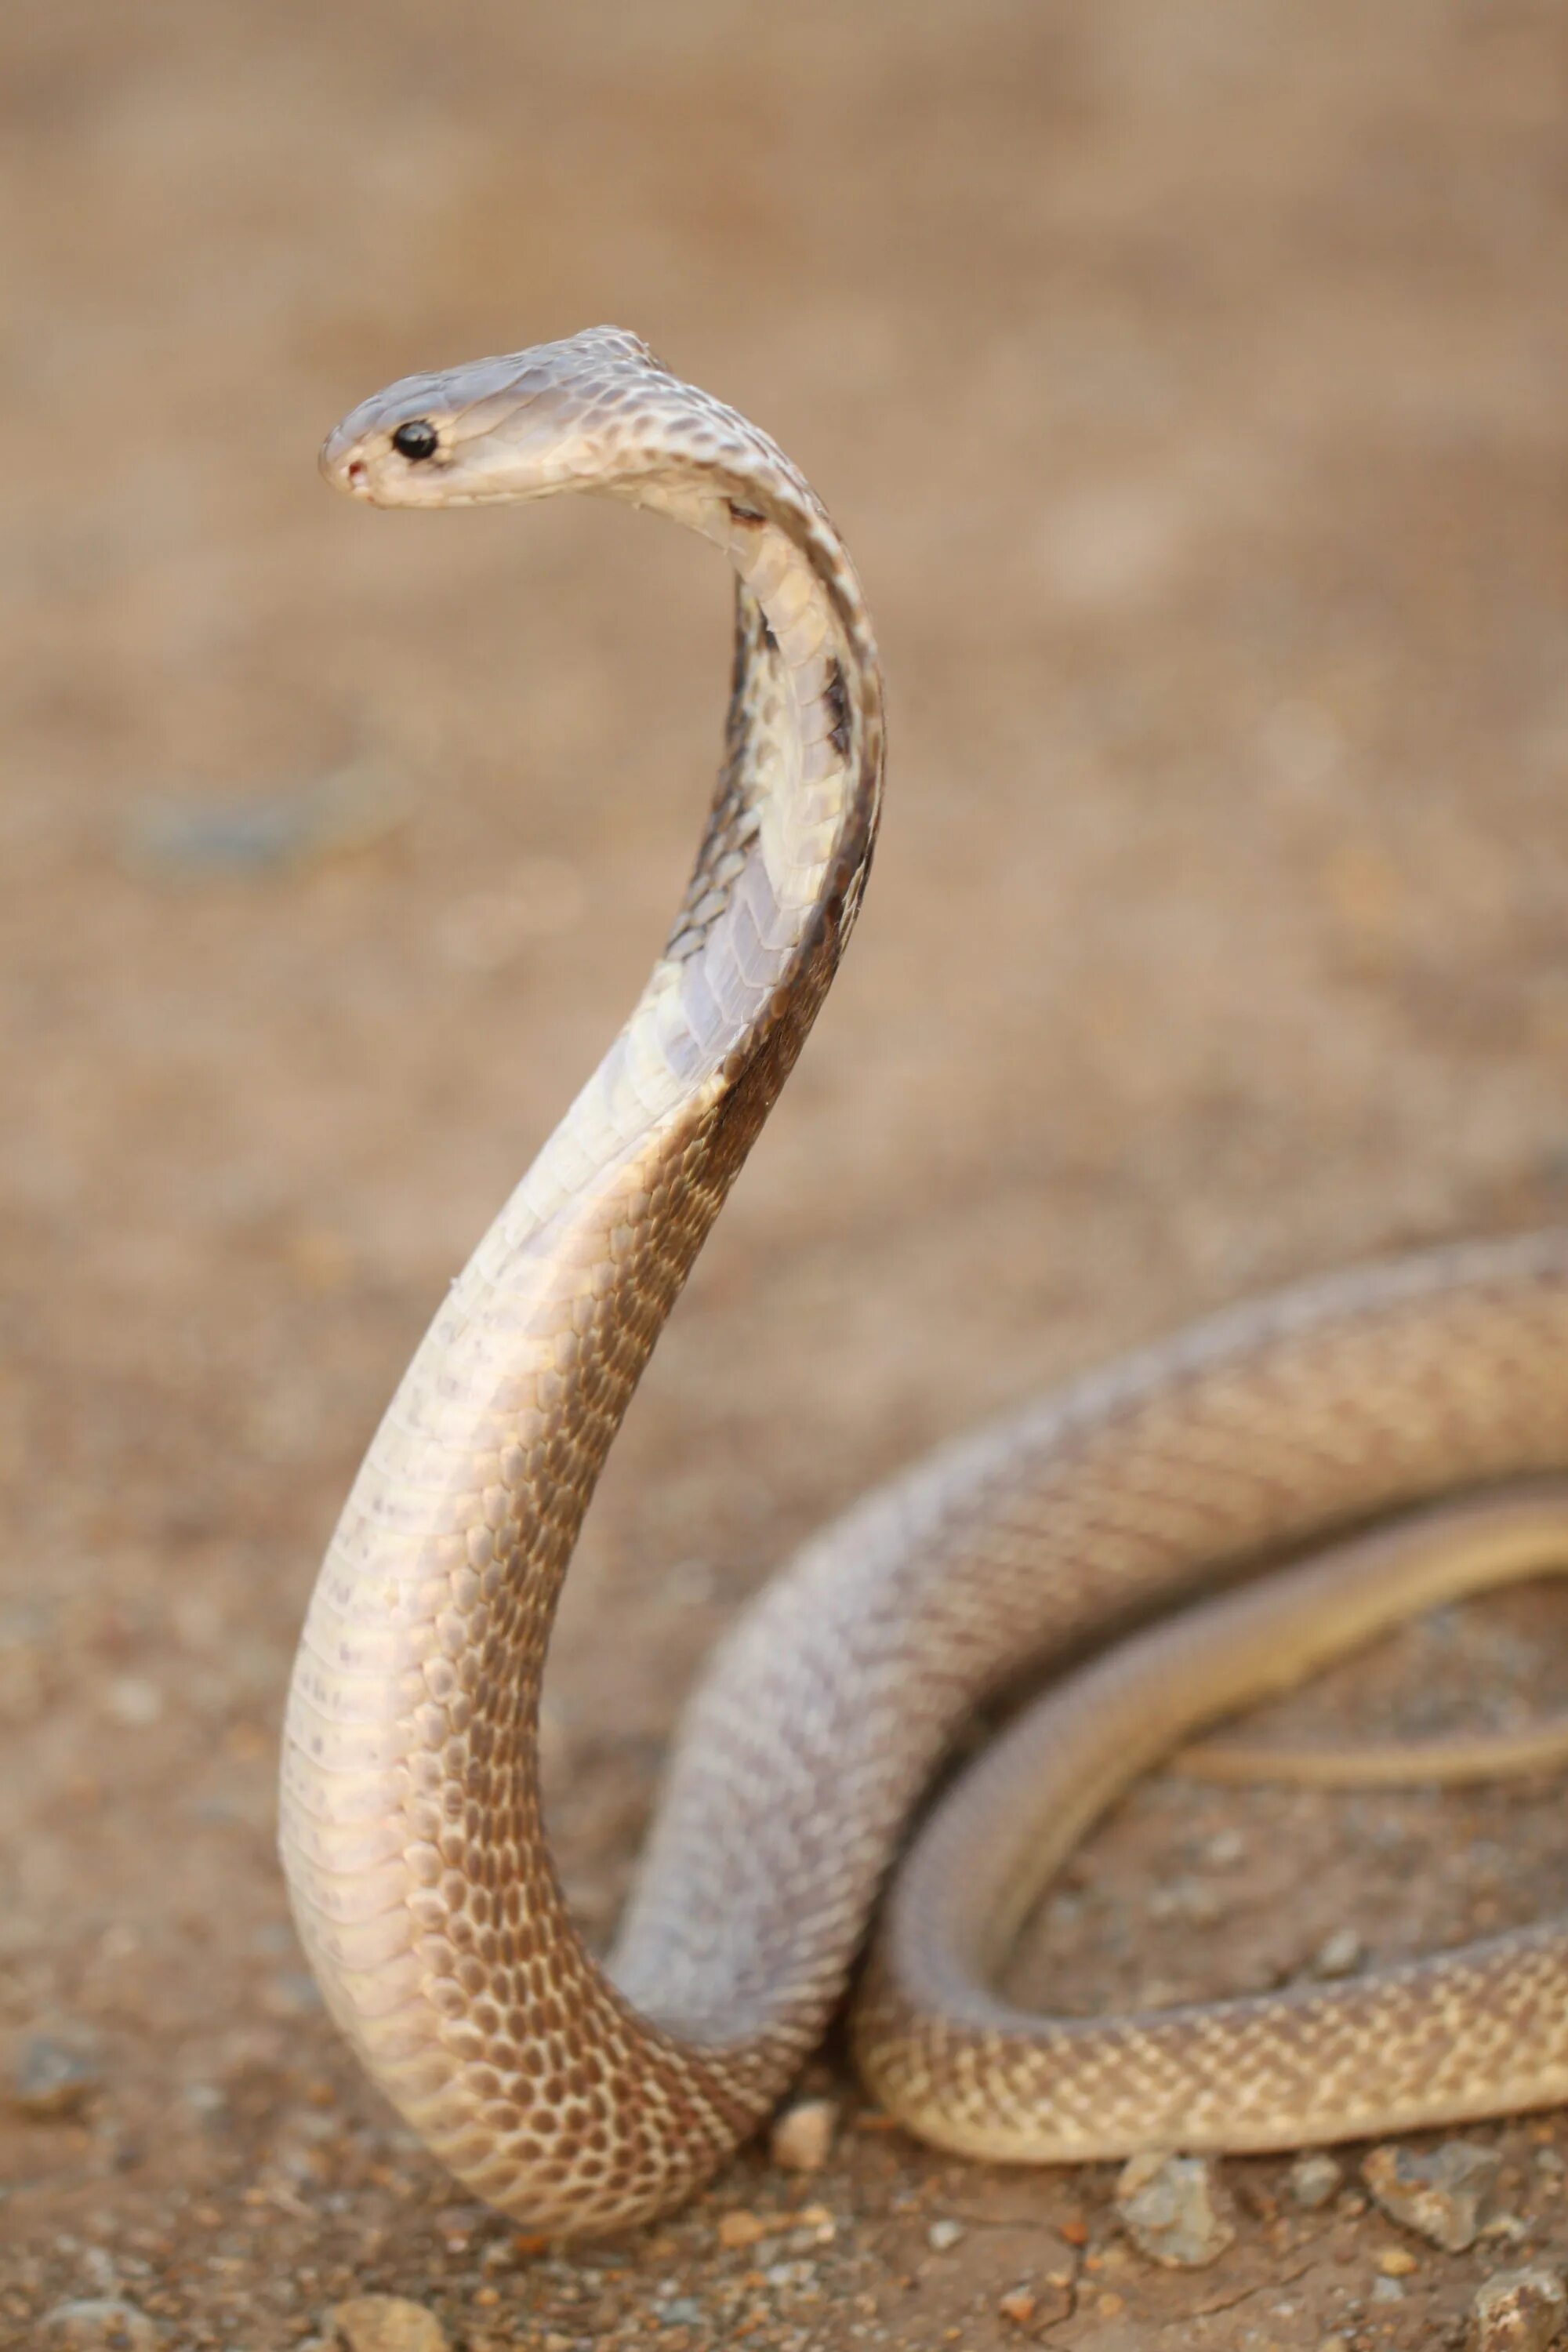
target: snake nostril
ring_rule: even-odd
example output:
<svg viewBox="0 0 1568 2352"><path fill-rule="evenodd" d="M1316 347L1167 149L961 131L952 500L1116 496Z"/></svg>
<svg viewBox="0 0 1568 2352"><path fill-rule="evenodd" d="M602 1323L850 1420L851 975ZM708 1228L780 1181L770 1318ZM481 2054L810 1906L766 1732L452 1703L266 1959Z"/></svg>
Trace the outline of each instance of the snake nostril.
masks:
<svg viewBox="0 0 1568 2352"><path fill-rule="evenodd" d="M347 468L347 479L351 487L359 488L365 480L366 469L363 460L356 458L350 463Z"/></svg>

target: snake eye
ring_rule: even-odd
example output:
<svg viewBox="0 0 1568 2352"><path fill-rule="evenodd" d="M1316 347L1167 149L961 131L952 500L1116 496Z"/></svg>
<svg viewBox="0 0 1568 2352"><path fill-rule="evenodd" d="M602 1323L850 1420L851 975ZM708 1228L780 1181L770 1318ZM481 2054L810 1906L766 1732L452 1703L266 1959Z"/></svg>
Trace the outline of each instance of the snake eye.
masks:
<svg viewBox="0 0 1568 2352"><path fill-rule="evenodd" d="M417 418L404 423L391 435L392 446L411 463L423 462L434 455L438 446L438 435L436 426L426 419Z"/></svg>

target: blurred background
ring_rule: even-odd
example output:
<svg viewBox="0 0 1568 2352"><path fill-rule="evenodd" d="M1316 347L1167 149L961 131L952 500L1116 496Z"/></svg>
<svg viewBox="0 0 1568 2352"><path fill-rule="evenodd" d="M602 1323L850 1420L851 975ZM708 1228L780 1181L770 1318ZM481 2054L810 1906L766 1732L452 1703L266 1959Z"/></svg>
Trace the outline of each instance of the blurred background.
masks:
<svg viewBox="0 0 1568 2352"><path fill-rule="evenodd" d="M3 851L0 1714L0 2342L68 2298L122 2294L180 2345L293 2346L356 2286L419 2295L460 2344L706 2343L1016 2342L996 2297L1027 2274L1052 2344L1239 2344L1234 2313L1193 2328L1190 2280L1084 2281L1069 2222L1104 2187L999 2181L848 2126L827 2183L789 2185L752 2157L715 2193L769 2216L773 2264L716 2250L712 2205L611 2257L546 2261L462 2202L358 2081L300 1973L271 1848L280 1697L313 1569L369 1431L445 1285L634 999L683 882L720 742L730 596L710 550L609 507L379 517L327 495L313 454L342 410L394 376L615 320L769 428L814 479L855 550L883 641L893 737L883 848L837 994L661 1348L596 1504L563 1622L550 1723L563 1871L595 1933L614 1916L679 1695L731 1612L802 1535L928 1444L1074 1370L1252 1287L1397 1245L1552 1220L1568 1197L1568 722L1563 13L1551 0L915 0L901 8L340 0L56 0L0 20ZM959 2200L993 2234L934 2258L927 2224ZM1276 2340L1314 2345L1336 2315L1305 2288ZM1275 2263L1252 2223L1232 2263Z"/></svg>

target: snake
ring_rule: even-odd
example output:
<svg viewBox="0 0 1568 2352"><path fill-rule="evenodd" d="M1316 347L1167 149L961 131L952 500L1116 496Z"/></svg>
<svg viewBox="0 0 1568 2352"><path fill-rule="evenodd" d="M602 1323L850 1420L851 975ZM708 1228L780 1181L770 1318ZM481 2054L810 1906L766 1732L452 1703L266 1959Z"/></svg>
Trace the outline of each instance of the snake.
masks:
<svg viewBox="0 0 1568 2352"><path fill-rule="evenodd" d="M1139 1773L1238 1709L1424 1606L1568 1560L1568 1234L1504 1235L1355 1267L1226 1311L948 1444L849 1509L761 1590L722 1636L683 1712L634 1885L607 1952L591 1950L571 1918L542 1817L538 1723L550 1630L582 1519L629 1399L699 1250L804 1043L857 919L876 836L884 768L884 689L865 598L845 542L799 470L739 412L674 375L633 333L610 327L395 383L351 411L321 453L328 483L373 506L433 509L592 492L672 519L721 548L735 573L734 660L722 765L688 888L637 1005L443 1298L375 1433L320 1569L290 1683L283 1740L279 1846L298 1929L331 2017L399 2114L472 2193L549 2236L593 2235L652 2219L689 2198L765 2120L801 2074L855 1978L851 2045L872 2099L926 2142L992 2162L1068 2163L1156 2149L1274 2150L1539 2107L1568 2099L1568 1924L1544 1923L1348 1978L1121 2015L1035 2015L995 1990L1018 1927L1073 1844ZM1042 1686L956 1779L950 1766L976 1709Z"/></svg>

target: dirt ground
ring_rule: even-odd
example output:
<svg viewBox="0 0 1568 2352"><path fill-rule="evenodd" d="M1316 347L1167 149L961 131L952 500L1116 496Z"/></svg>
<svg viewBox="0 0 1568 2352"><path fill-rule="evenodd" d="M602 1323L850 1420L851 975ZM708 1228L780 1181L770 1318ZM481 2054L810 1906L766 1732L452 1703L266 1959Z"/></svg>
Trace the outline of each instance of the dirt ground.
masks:
<svg viewBox="0 0 1568 2352"><path fill-rule="evenodd" d="M1453 2342L1489 2270L1568 2254L1561 2119L1471 2129L1504 2153L1502 2231L1456 2256L1400 2232L1357 2192L1304 2210L1279 2159L1227 2164L1239 2235L1210 2270L1157 2271L1117 2230L1111 2168L1027 2176L950 2162L883 2128L830 2049L818 2075L845 2113L828 2168L795 2178L752 2150L673 2223L584 2253L538 2248L465 2200L398 2127L326 2024L293 1940L272 1845L280 1701L313 1568L369 1430L445 1284L632 1000L678 894L717 751L729 606L710 551L610 509L378 518L323 492L313 450L338 413L395 374L616 320L778 433L845 526L881 627L894 736L883 850L837 996L664 1340L591 1517L552 1670L554 1814L564 1875L593 1930L614 1915L681 1693L730 1613L805 1532L936 1439L1192 1314L1275 1281L1417 1242L1544 1223L1568 1212L1568 600L1563 13L1545 0L1015 0L841 8L271 0L26 1L0 16L4 687L0 1465L0 2343L31 2347L61 2301L121 2294L181 2348L283 2352L353 2292L412 2296L465 2348L701 2347L1404 2352ZM1381 1957L1568 1905L1560 1781L1384 1798L1204 1790L1164 1776L1120 1810L1046 1906L1017 1965L1023 1989L1070 2006L1290 1978L1343 1928ZM1361 1726L1563 1698L1563 1611L1530 1592L1421 1626L1310 1706ZM53 2115L18 2096L43 2042L80 2069ZM732 2208L763 2225L750 2247L720 2242Z"/></svg>

